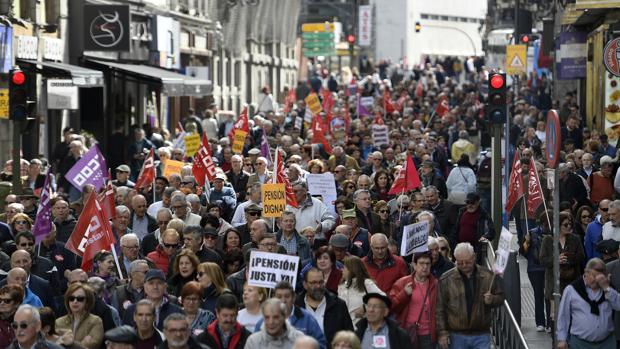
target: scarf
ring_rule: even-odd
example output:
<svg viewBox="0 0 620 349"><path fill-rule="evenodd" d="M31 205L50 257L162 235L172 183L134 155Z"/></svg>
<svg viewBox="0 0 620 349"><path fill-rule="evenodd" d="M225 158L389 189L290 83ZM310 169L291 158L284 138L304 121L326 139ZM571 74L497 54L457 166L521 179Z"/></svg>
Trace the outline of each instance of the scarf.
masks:
<svg viewBox="0 0 620 349"><path fill-rule="evenodd" d="M599 305L605 301L605 296L604 291L601 296L597 301L591 300L588 296L583 278L579 278L571 284L575 290L582 298L585 301L590 305L590 313L599 316Z"/></svg>

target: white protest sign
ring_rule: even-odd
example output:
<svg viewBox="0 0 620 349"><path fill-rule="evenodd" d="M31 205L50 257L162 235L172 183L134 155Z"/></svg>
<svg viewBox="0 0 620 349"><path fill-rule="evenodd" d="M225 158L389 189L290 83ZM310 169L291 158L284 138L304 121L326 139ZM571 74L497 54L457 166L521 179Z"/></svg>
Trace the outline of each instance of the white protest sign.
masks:
<svg viewBox="0 0 620 349"><path fill-rule="evenodd" d="M403 228L403 237L401 245L401 256L407 256L414 253L428 251L429 222L427 221L423 221L421 222L408 225Z"/></svg>
<svg viewBox="0 0 620 349"><path fill-rule="evenodd" d="M493 267L493 271L497 274L503 274L508 262L508 258L510 253L510 248L512 240L514 236L509 230L504 227L502 227L500 238L498 245L498 249L495 256L495 262Z"/></svg>
<svg viewBox="0 0 620 349"><path fill-rule="evenodd" d="M300 262L300 257L281 254L257 251L256 250L251 252L249 264L248 280L248 284L252 286L268 288L274 288L279 281L288 281L292 286L296 285L296 280Z"/></svg>
<svg viewBox="0 0 620 349"><path fill-rule="evenodd" d="M333 173L328 172L321 174L313 174L309 173L305 175L305 177L310 195L318 195L322 196L323 202L327 207L332 214L336 214L335 208L333 203L337 198L337 192L335 180Z"/></svg>
<svg viewBox="0 0 620 349"><path fill-rule="evenodd" d="M372 127L372 134L374 145L375 147L379 147L382 145L389 145L389 133L388 126L386 125L381 125L373 124Z"/></svg>
<svg viewBox="0 0 620 349"><path fill-rule="evenodd" d="M368 111L372 111L372 109L374 106L374 97L370 96L366 96L368 97L360 97L360 104L367 108Z"/></svg>

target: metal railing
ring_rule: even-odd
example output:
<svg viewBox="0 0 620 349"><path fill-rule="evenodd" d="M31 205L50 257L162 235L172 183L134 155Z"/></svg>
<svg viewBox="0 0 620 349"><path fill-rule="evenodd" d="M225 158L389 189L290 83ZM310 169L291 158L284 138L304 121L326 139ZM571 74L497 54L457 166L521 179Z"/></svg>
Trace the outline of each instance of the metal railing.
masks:
<svg viewBox="0 0 620 349"><path fill-rule="evenodd" d="M529 349L519 325L513 314L508 302L505 299L503 305L493 310L493 318L492 333L496 347L503 349ZM492 271L492 267L495 262L495 254L494 249L491 243L487 242L487 251L485 260L488 268Z"/></svg>

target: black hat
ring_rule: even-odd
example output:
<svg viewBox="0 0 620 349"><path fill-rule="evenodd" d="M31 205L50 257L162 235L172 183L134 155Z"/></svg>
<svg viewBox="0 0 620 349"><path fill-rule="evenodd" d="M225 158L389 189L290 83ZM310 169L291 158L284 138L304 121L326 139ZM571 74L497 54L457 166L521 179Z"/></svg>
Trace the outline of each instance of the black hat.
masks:
<svg viewBox="0 0 620 349"><path fill-rule="evenodd" d="M620 243L612 239L607 239L609 240L603 240L599 241L596 245L596 251L602 254L610 255L615 253L619 250Z"/></svg>
<svg viewBox="0 0 620 349"><path fill-rule="evenodd" d="M32 199L38 199L38 198L35 194L34 196L34 192L32 188L24 188L22 193L23 194L19 195L19 200Z"/></svg>
<svg viewBox="0 0 620 349"><path fill-rule="evenodd" d="M206 229L205 227L205 231L204 235L217 236L215 237L219 236L217 229L211 227L207 227Z"/></svg>
<svg viewBox="0 0 620 349"><path fill-rule="evenodd" d="M380 300L384 302L387 308L390 309L392 304L390 299L386 296L379 293L368 293L364 295L363 300L364 304L368 304L369 299L374 298L380 299Z"/></svg>
<svg viewBox="0 0 620 349"><path fill-rule="evenodd" d="M104 335L105 340L115 343L120 344L135 344L138 339L136 332L133 327L126 325L120 326L107 331Z"/></svg>
<svg viewBox="0 0 620 349"><path fill-rule="evenodd" d="M467 194L465 202L467 203L471 203L478 202L480 199L479 195L476 193L472 192Z"/></svg>
<svg viewBox="0 0 620 349"><path fill-rule="evenodd" d="M163 181L167 184L165 185L169 185L169 180L164 176L157 176L156 179L164 180Z"/></svg>

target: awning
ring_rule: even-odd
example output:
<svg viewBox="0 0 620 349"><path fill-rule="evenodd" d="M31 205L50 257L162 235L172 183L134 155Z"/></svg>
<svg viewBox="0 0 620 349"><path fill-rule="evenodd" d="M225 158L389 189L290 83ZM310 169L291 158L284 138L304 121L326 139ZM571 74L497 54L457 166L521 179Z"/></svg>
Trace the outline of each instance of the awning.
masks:
<svg viewBox="0 0 620 349"><path fill-rule="evenodd" d="M17 59L18 63L24 63L36 66L42 73L51 72L52 74L58 74L59 76L70 76L73 82L73 84L79 87L99 87L104 85L104 81L103 72L65 63L42 61L27 60ZM40 69L37 67L39 66L43 67Z"/></svg>
<svg viewBox="0 0 620 349"><path fill-rule="evenodd" d="M162 92L168 96L203 96L212 94L212 84L210 80L200 79L180 74L163 69L144 65L131 64L103 61L90 59L87 61L100 65L106 66L112 69L137 78L143 80L154 81L162 84Z"/></svg>

